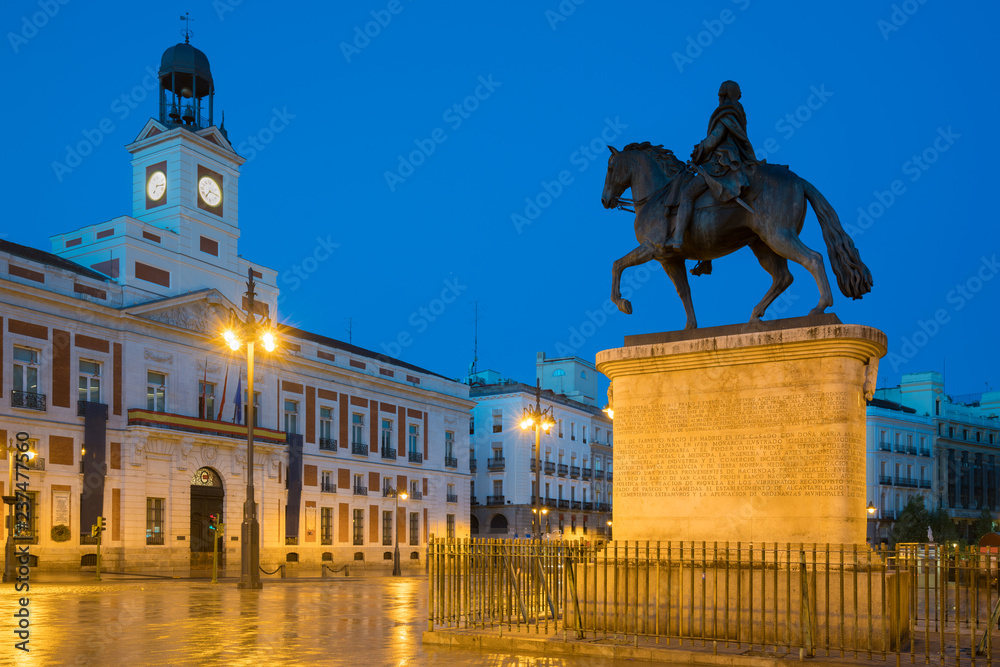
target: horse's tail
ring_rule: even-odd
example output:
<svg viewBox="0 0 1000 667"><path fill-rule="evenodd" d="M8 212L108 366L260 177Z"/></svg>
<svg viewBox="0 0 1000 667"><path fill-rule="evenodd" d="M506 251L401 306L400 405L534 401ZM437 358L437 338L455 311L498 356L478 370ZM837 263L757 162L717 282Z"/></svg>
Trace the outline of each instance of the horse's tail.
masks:
<svg viewBox="0 0 1000 667"><path fill-rule="evenodd" d="M852 240L844 230L835 211L826 199L813 185L802 179L805 195L817 216L828 251L830 261L840 289L843 294L854 299L859 299L871 290L873 280L868 268L863 262Z"/></svg>

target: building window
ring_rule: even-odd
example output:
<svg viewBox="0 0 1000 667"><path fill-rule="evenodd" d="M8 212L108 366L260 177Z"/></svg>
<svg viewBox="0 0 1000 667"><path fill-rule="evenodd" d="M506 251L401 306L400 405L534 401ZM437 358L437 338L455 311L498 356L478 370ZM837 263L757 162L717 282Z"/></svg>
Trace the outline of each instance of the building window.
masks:
<svg viewBox="0 0 1000 667"><path fill-rule="evenodd" d="M408 453L411 455L418 453L418 445L420 432L419 431L419 426L415 424L408 424Z"/></svg>
<svg viewBox="0 0 1000 667"><path fill-rule="evenodd" d="M503 480L493 480L493 495L495 498L494 503L502 503L504 494L503 491Z"/></svg>
<svg viewBox="0 0 1000 667"><path fill-rule="evenodd" d="M321 492L336 492L336 485L333 479L333 475L332 471L323 471L321 479Z"/></svg>
<svg viewBox="0 0 1000 667"><path fill-rule="evenodd" d="M571 426L570 430L571 436L571 440L574 441L576 440L576 433L575 422L571 422Z"/></svg>
<svg viewBox="0 0 1000 667"><path fill-rule="evenodd" d="M207 383L203 381L198 381L199 408L198 412L199 418L215 420L217 416L215 413L215 383Z"/></svg>
<svg viewBox="0 0 1000 667"><path fill-rule="evenodd" d="M587 443L587 426L583 425L585 426L582 426L582 441L583 443Z"/></svg>
<svg viewBox="0 0 1000 667"><path fill-rule="evenodd" d="M164 513L165 499L161 498L147 498L146 535L146 545L164 545Z"/></svg>
<svg viewBox="0 0 1000 667"><path fill-rule="evenodd" d="M470 435L474 435L475 433L475 421L474 417L470 417L469 422L469 431Z"/></svg>
<svg viewBox="0 0 1000 667"><path fill-rule="evenodd" d="M333 410L328 407L320 407L319 437L320 439L319 443L320 449L330 450L334 449L335 445L333 434Z"/></svg>
<svg viewBox="0 0 1000 667"><path fill-rule="evenodd" d="M393 420L387 419L382 419L381 430L381 445L383 456L390 450L393 449Z"/></svg>
<svg viewBox="0 0 1000 667"><path fill-rule="evenodd" d="M321 510L321 545L333 545L333 508L327 507L323 507Z"/></svg>
<svg viewBox="0 0 1000 667"><path fill-rule="evenodd" d="M253 391L254 398L253 405L253 422L255 428L261 426L261 420L260 416L261 412L260 391ZM249 407L244 400L243 411L244 416L240 419L236 421L245 424L247 417L245 416L249 414Z"/></svg>
<svg viewBox="0 0 1000 667"><path fill-rule="evenodd" d="M449 538L456 538L456 533L455 514L446 514L447 536Z"/></svg>
<svg viewBox="0 0 1000 667"><path fill-rule="evenodd" d="M563 438L563 420L559 419L558 422L558 436L559 438Z"/></svg>
<svg viewBox="0 0 1000 667"><path fill-rule="evenodd" d="M82 359L79 362L79 367L78 400L88 402L101 403L101 363Z"/></svg>
<svg viewBox="0 0 1000 667"><path fill-rule="evenodd" d="M367 495L367 487L365 487L364 478L363 474L357 473L354 476L354 495Z"/></svg>
<svg viewBox="0 0 1000 667"><path fill-rule="evenodd" d="M353 545L364 545L364 509L354 509L353 514Z"/></svg>
<svg viewBox="0 0 1000 667"><path fill-rule="evenodd" d="M284 431L288 434L294 434L298 433L298 401L290 400L284 400Z"/></svg>
<svg viewBox="0 0 1000 667"><path fill-rule="evenodd" d="M166 375L161 373L151 371L147 371L147 410L157 412L166 412Z"/></svg>
<svg viewBox="0 0 1000 667"><path fill-rule="evenodd" d="M410 545L419 545L419 514L415 512L411 512L410 515L409 540Z"/></svg>
<svg viewBox="0 0 1000 667"><path fill-rule="evenodd" d="M594 430L594 442L600 444L601 430L600 428L595 427Z"/></svg>
<svg viewBox="0 0 1000 667"><path fill-rule="evenodd" d="M393 511L382 511L382 545L389 546L393 545L392 526Z"/></svg>
<svg viewBox="0 0 1000 667"><path fill-rule="evenodd" d="M12 390L38 394L38 364L39 354L38 350L14 346L13 351L13 381Z"/></svg>
<svg viewBox="0 0 1000 667"><path fill-rule="evenodd" d="M359 444L357 445L365 444L364 439L364 415L361 413L352 413L352 444Z"/></svg>
<svg viewBox="0 0 1000 667"><path fill-rule="evenodd" d="M450 431L445 431L445 456L446 460L451 459L455 457L454 446L454 432Z"/></svg>
<svg viewBox="0 0 1000 667"><path fill-rule="evenodd" d="M494 433L498 433L502 432L503 428L502 415L502 409L492 409L492 430Z"/></svg>

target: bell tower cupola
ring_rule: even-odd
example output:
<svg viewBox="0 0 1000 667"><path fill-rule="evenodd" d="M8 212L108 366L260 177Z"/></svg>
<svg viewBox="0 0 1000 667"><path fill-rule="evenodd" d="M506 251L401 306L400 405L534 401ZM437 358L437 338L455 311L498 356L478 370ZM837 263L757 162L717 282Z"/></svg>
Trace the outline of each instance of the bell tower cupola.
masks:
<svg viewBox="0 0 1000 667"><path fill-rule="evenodd" d="M210 127L214 124L214 83L207 56L189 43L191 31L184 30L185 41L170 47L163 53L159 73L159 121L168 127L181 126L194 130Z"/></svg>

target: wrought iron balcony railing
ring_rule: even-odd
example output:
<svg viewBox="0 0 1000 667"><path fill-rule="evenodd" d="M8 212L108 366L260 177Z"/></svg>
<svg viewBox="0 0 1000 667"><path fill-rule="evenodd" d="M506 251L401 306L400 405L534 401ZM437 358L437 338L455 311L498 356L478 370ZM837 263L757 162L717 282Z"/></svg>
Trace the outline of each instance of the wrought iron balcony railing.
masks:
<svg viewBox="0 0 1000 667"><path fill-rule="evenodd" d="M446 502L451 503L456 503L458 502L458 498L457 494L447 494L446 498Z"/></svg>
<svg viewBox="0 0 1000 667"><path fill-rule="evenodd" d="M585 480L590 480L592 477L592 469L588 468L583 468L582 471L582 479Z"/></svg>
<svg viewBox="0 0 1000 667"><path fill-rule="evenodd" d="M487 468L490 470L503 470L505 467L505 461L504 457L494 457L487 460Z"/></svg>
<svg viewBox="0 0 1000 667"><path fill-rule="evenodd" d="M423 460L423 456L421 452L411 451L408 454L408 459L410 463L416 463L420 464Z"/></svg>
<svg viewBox="0 0 1000 667"><path fill-rule="evenodd" d="M352 455L364 456L368 456L369 450L367 444L363 443L356 442L352 442L351 451Z"/></svg>
<svg viewBox="0 0 1000 667"><path fill-rule="evenodd" d="M11 407L35 410L40 411L46 411L46 395L42 394L17 390L12 390L10 395Z"/></svg>
<svg viewBox="0 0 1000 667"><path fill-rule="evenodd" d="M555 473L555 462L544 461L544 472L550 475Z"/></svg>
<svg viewBox="0 0 1000 667"><path fill-rule="evenodd" d="M330 493L337 493L337 484L331 482L325 481L321 481L321 492Z"/></svg>
<svg viewBox="0 0 1000 667"><path fill-rule="evenodd" d="M319 437L319 449L322 451L336 451L338 444L337 439L329 438Z"/></svg>
<svg viewBox="0 0 1000 667"><path fill-rule="evenodd" d="M502 495L491 495L487 496L486 503L488 505L504 505L505 497Z"/></svg>
<svg viewBox="0 0 1000 667"><path fill-rule="evenodd" d="M423 495L422 491L412 490L409 494L409 500L423 500Z"/></svg>
<svg viewBox="0 0 1000 667"><path fill-rule="evenodd" d="M457 457L445 455L444 462L445 467L450 468L458 468L458 461Z"/></svg>
<svg viewBox="0 0 1000 667"><path fill-rule="evenodd" d="M368 495L368 491L367 487L359 486L354 486L353 491L354 495L361 495L366 496Z"/></svg>
<svg viewBox="0 0 1000 667"><path fill-rule="evenodd" d="M570 466L570 476L575 479L580 477L581 470L579 466Z"/></svg>
<svg viewBox="0 0 1000 667"><path fill-rule="evenodd" d="M568 465L564 464L558 464L557 472L558 476L565 477L568 473Z"/></svg>
<svg viewBox="0 0 1000 667"><path fill-rule="evenodd" d="M594 479L597 480L603 480L604 478L604 471L602 470L597 470L595 469L593 473Z"/></svg>
<svg viewBox="0 0 1000 667"><path fill-rule="evenodd" d="M892 475L879 475L879 485L892 485Z"/></svg>
<svg viewBox="0 0 1000 667"><path fill-rule="evenodd" d="M387 447L383 446L380 451L381 457L382 459L393 460L397 459L397 452L395 448Z"/></svg>

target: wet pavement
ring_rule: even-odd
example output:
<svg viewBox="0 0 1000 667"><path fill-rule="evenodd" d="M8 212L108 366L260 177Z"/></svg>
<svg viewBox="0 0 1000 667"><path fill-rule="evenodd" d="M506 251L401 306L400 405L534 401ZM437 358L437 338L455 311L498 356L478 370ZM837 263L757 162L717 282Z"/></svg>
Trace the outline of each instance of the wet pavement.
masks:
<svg viewBox="0 0 1000 667"><path fill-rule="evenodd" d="M95 582L90 575L33 574L29 592L16 593L12 584L2 584L0 602L0 665L284 665L447 666L484 665L492 667L610 667L628 663L596 658L572 658L503 654L424 646L420 639L427 626L427 581L425 577L299 579L267 580L262 591L238 591L235 578L215 585L205 580L136 578L132 576L104 575L104 582ZM29 653L15 648L19 600L26 596L30 622Z"/></svg>

